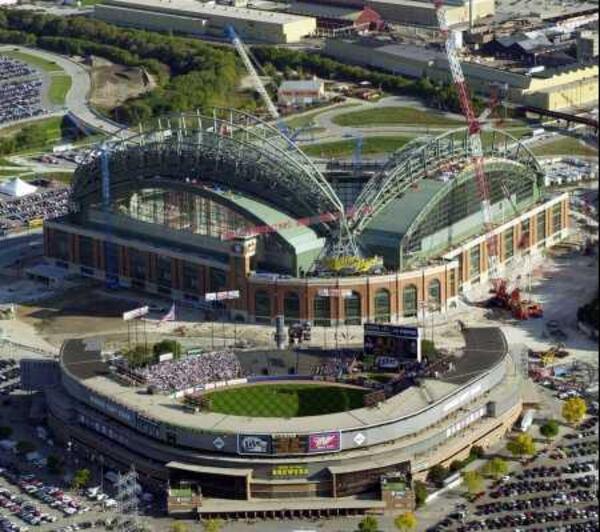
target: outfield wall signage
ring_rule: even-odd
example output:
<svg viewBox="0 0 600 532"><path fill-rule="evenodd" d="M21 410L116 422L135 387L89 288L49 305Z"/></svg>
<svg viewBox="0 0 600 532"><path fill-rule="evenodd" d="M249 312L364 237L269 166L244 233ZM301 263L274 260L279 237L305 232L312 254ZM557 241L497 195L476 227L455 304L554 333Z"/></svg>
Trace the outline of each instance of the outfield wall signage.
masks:
<svg viewBox="0 0 600 532"><path fill-rule="evenodd" d="M339 451L341 448L341 435L339 431L334 432L330 432L311 434L308 437L308 447L307 451L310 453L317 452L324 452Z"/></svg>
<svg viewBox="0 0 600 532"><path fill-rule="evenodd" d="M415 327L398 326L388 324L368 323L364 325L364 350L366 355L389 357L394 357L398 359L421 361L421 328Z"/></svg>
<svg viewBox="0 0 600 532"><path fill-rule="evenodd" d="M239 434L238 437L238 453L241 455L267 455L272 453L271 436L267 435Z"/></svg>
<svg viewBox="0 0 600 532"><path fill-rule="evenodd" d="M211 293L206 293L204 297L205 297L205 301L221 301L226 300L237 299L241 296L239 290L234 290L230 291L226 291Z"/></svg>

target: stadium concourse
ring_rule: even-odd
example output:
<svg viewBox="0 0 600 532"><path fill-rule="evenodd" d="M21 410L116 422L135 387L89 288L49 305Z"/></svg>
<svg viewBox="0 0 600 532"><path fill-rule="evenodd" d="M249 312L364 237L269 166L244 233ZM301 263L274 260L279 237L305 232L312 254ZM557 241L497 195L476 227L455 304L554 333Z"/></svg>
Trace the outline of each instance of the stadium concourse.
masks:
<svg viewBox="0 0 600 532"><path fill-rule="evenodd" d="M520 376L499 328L465 329L463 354L433 371L426 362L410 365L408 386L401 370L387 386L354 380L363 360L360 350L348 355L353 362L334 378L315 374L315 369L333 355L314 351L254 351L193 353L179 361L169 362L146 374L147 381L133 382L115 363L114 354L103 354L101 338L74 339L64 342L59 360L30 361L22 363L24 388L43 391L47 399L49 424L58 441L71 441L75 452L89 458L102 456L106 467L124 471L134 464L142 482L170 492L169 513L175 515L279 516L284 508L295 515L346 515L387 508L414 508L412 479L423 477L431 466L465 457L473 445L489 446L504 435L521 411ZM190 408L185 396L264 383L284 384L292 379L296 384L366 386L369 393L383 394L370 406L316 416L283 418L238 416L214 412L205 408ZM201 367L205 361L205 370L194 374L200 379L184 390L194 379L179 379L182 368ZM170 387L167 392L149 384L156 375ZM399 488L391 498L382 486L391 480ZM215 381L230 374L231 367L243 368L241 374L226 381ZM290 360L296 360L294 371L290 371Z"/></svg>

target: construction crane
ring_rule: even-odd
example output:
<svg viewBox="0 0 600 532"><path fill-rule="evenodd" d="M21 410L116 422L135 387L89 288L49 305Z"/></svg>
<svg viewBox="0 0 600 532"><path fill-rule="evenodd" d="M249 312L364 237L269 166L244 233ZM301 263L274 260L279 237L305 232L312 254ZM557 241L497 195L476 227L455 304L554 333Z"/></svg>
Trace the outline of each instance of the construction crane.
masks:
<svg viewBox="0 0 600 532"><path fill-rule="evenodd" d="M110 149L107 143L103 142L99 148L100 165L101 175L102 212L104 213L106 226L106 237L104 241L105 273L105 284L107 289L114 289L119 286L118 277L118 268L114 263L115 258L112 252L111 254L112 226L110 208L110 170L109 165Z"/></svg>
<svg viewBox="0 0 600 532"><path fill-rule="evenodd" d="M495 279L497 268L497 246L496 237L492 234L493 224L489 185L485 174L482 142L481 137L481 125L474 112L467 85L459 58L455 40L448 26L444 6L444 0L433 0L437 19L440 30L445 40L445 48L449 64L452 79L457 91L461 109L468 126L468 137L472 161L474 166L477 189L480 200L484 223L488 260L488 270L490 279Z"/></svg>
<svg viewBox="0 0 600 532"><path fill-rule="evenodd" d="M242 61L247 71L256 90L261 97L270 115L275 121L277 127L290 143L293 143L289 130L283 121L277 108L271 99L255 68L250 56L251 52L247 50L233 26L229 25L225 29L225 33L231 41Z"/></svg>

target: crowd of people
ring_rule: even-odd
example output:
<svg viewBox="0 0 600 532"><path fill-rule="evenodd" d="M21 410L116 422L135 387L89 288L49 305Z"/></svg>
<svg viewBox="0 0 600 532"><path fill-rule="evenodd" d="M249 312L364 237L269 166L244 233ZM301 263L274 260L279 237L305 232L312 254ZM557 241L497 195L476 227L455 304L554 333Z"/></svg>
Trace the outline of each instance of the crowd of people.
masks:
<svg viewBox="0 0 600 532"><path fill-rule="evenodd" d="M47 113L42 104L42 96L43 82L38 76L36 71L21 61L5 56L0 56L0 124L41 115Z"/></svg>
<svg viewBox="0 0 600 532"><path fill-rule="evenodd" d="M0 233L7 232L21 226L26 225L33 220L50 219L62 216L68 212L69 187L57 187L39 188L36 192L20 197L3 197L0 193Z"/></svg>
<svg viewBox="0 0 600 532"><path fill-rule="evenodd" d="M197 355L193 355L177 360L162 362L136 371L147 386L151 386L161 392L170 392L184 390L198 385L237 378L241 373L241 367L238 359L234 353L227 351L217 351Z"/></svg>

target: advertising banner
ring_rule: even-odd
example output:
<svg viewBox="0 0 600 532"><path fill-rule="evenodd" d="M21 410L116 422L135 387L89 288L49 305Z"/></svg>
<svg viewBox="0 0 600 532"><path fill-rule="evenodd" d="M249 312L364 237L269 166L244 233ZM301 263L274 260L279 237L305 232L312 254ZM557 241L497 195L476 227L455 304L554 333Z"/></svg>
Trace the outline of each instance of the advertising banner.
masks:
<svg viewBox="0 0 600 532"><path fill-rule="evenodd" d="M206 301L220 301L233 299L237 299L241 296L239 290L233 290L231 291L226 291L210 293L206 293L204 297Z"/></svg>
<svg viewBox="0 0 600 532"><path fill-rule="evenodd" d="M316 452L339 451L341 447L341 437L340 432L329 432L323 433L310 434L308 438L308 452Z"/></svg>
<svg viewBox="0 0 600 532"><path fill-rule="evenodd" d="M385 324L369 323L364 325L364 350L366 355L388 357L394 357L398 359L421 361L421 329L417 327L410 327Z"/></svg>
<svg viewBox="0 0 600 532"><path fill-rule="evenodd" d="M254 455L264 455L271 454L271 437L267 435L239 434L238 437L238 453L241 455L247 454Z"/></svg>
<svg viewBox="0 0 600 532"><path fill-rule="evenodd" d="M122 316L123 320L126 321L132 320L147 315L149 311L149 307L148 306L144 306L139 308L124 312Z"/></svg>

